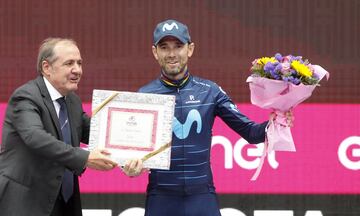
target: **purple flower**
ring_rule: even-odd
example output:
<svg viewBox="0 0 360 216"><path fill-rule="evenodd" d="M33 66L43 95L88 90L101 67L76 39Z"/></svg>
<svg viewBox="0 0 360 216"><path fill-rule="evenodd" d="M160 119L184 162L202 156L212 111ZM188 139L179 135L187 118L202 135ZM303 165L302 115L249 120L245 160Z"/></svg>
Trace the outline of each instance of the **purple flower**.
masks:
<svg viewBox="0 0 360 216"><path fill-rule="evenodd" d="M301 82L300 81L298 78L290 77L289 76L289 81L294 84L297 85Z"/></svg>
<svg viewBox="0 0 360 216"><path fill-rule="evenodd" d="M282 69L282 64L277 64L275 67L275 71L280 72Z"/></svg>
<svg viewBox="0 0 360 216"><path fill-rule="evenodd" d="M282 58L283 59L281 54L280 53L276 53L275 55L275 59L280 62L282 62Z"/></svg>
<svg viewBox="0 0 360 216"><path fill-rule="evenodd" d="M274 71L275 67L275 65L273 63L269 62L267 62L264 67L264 71L269 72Z"/></svg>
<svg viewBox="0 0 360 216"><path fill-rule="evenodd" d="M270 72L272 77L277 80L281 80L281 76L275 71L272 71Z"/></svg>
<svg viewBox="0 0 360 216"><path fill-rule="evenodd" d="M290 55L290 60L291 62L296 60L302 63L304 63L303 59L302 61L302 56L294 56Z"/></svg>
<svg viewBox="0 0 360 216"><path fill-rule="evenodd" d="M264 67L264 71L268 74L274 79L278 80L281 79L280 75L277 73L275 69L278 64L279 64L278 62L274 63L269 62L267 63L266 63Z"/></svg>

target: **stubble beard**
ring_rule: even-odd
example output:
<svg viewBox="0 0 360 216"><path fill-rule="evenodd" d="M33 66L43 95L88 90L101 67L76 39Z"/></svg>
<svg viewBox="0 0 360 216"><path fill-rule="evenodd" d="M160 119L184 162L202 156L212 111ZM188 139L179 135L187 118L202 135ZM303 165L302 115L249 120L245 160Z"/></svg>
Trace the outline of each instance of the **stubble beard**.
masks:
<svg viewBox="0 0 360 216"><path fill-rule="evenodd" d="M184 72L185 66L181 68L168 69L164 68L162 69L164 74L169 78L171 79L178 80L176 79L180 79L183 77L177 77Z"/></svg>

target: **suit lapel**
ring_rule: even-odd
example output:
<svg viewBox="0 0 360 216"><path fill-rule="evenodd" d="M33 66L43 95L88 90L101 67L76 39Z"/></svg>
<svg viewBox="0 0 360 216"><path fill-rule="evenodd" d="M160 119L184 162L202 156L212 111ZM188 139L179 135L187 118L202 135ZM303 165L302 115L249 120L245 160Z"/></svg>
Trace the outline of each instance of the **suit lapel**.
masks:
<svg viewBox="0 0 360 216"><path fill-rule="evenodd" d="M42 94L44 103L48 110L51 116L52 121L56 128L58 135L58 137L62 139L62 134L60 129L59 120L52 100L46 86L42 76L38 76L36 80L36 82L39 87L41 94Z"/></svg>

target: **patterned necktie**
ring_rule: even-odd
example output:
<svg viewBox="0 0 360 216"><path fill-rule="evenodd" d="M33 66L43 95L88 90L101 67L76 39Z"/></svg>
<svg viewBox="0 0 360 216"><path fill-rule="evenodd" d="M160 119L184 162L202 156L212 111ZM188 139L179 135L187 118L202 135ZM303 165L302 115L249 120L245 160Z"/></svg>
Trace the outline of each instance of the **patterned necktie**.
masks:
<svg viewBox="0 0 360 216"><path fill-rule="evenodd" d="M59 121L63 138L63 141L67 144L71 145L71 134L70 127L68 119L68 114L64 97L63 97L56 100L60 105L59 117ZM61 192L65 202L67 202L72 195L73 194L74 180L74 176L73 174L70 170L66 169L62 180L62 188Z"/></svg>

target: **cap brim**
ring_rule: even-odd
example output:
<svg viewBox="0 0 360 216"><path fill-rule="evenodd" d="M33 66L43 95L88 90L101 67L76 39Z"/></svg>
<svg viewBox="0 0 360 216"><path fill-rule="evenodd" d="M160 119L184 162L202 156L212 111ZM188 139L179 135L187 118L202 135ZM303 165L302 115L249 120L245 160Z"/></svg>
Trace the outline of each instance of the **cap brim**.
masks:
<svg viewBox="0 0 360 216"><path fill-rule="evenodd" d="M163 36L157 40L154 44L156 46L160 41L166 37L173 37L177 39L184 44L190 42L185 39L173 34L167 34Z"/></svg>

